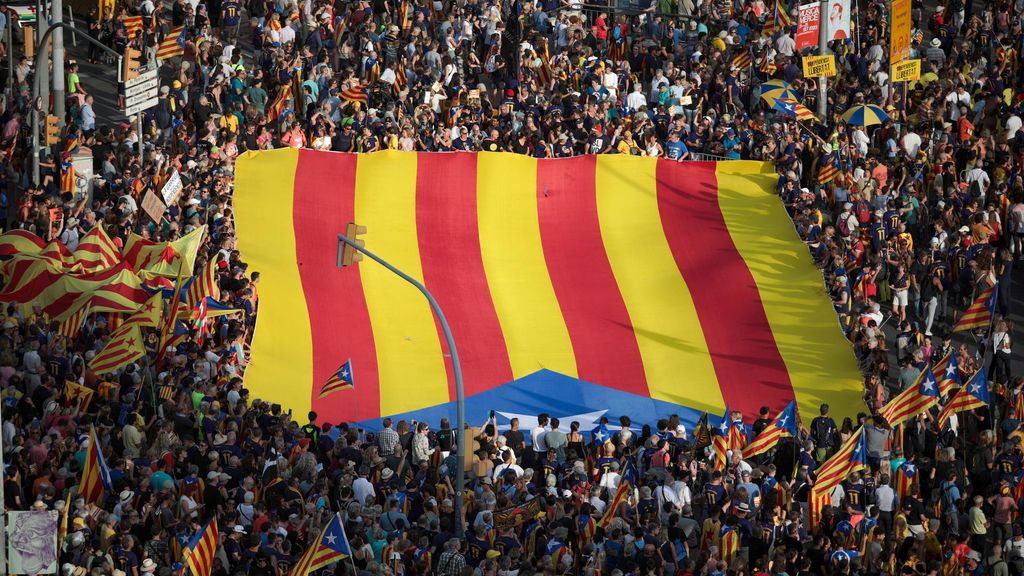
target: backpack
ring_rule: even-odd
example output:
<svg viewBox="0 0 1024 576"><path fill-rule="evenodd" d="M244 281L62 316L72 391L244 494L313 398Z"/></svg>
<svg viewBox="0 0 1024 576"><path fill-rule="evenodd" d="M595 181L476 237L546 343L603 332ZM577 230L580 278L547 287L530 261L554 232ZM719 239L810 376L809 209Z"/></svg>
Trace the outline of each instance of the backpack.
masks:
<svg viewBox="0 0 1024 576"><path fill-rule="evenodd" d="M839 232L841 236L845 237L849 237L851 232L848 224L849 217L845 214L841 215L837 226Z"/></svg>

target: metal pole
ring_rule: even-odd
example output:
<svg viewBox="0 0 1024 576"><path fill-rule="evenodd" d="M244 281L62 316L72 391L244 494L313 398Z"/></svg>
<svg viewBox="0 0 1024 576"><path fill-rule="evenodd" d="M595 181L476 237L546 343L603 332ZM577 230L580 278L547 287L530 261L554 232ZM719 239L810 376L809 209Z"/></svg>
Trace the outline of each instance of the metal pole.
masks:
<svg viewBox="0 0 1024 576"><path fill-rule="evenodd" d="M7 564L6 543L6 512L4 486L5 482L0 481L0 573L6 573ZM0 471L3 471L3 434L2 425L0 425ZM3 422L2 418L0 418L0 422Z"/></svg>
<svg viewBox="0 0 1024 576"><path fill-rule="evenodd" d="M62 27L57 30L53 37L52 89L53 93L53 111L58 120L60 126L64 126L66 110L66 88L64 59L65 55L64 48L64 32ZM63 22L63 0L51 0L51 17L54 23Z"/></svg>
<svg viewBox="0 0 1024 576"><path fill-rule="evenodd" d="M6 15L8 21L7 26L7 37L8 73L7 86L11 104L15 101L17 96L16 92L16 88L14 84L15 79L14 72L14 57L13 59L14 47L13 20L10 14Z"/></svg>
<svg viewBox="0 0 1024 576"><path fill-rule="evenodd" d="M49 21L46 2L39 0L40 10L37 14L37 42L34 71L39 87L38 95L42 98L42 113L44 117L50 110L50 90L49 52L46 48L46 37L50 32L51 25ZM41 59L39 55L46 53L47 58Z"/></svg>
<svg viewBox="0 0 1024 576"><path fill-rule="evenodd" d="M144 162L143 137L143 112L139 112L137 115L138 151L140 158L140 170L143 166Z"/></svg>
<svg viewBox="0 0 1024 576"><path fill-rule="evenodd" d="M828 0L821 0L819 3L819 30L818 55L827 55L828 51L827 45L828 33ZM822 121L827 123L827 87L828 81L827 77L821 76L818 80L819 91L817 112Z"/></svg>
<svg viewBox="0 0 1024 576"><path fill-rule="evenodd" d="M436 300L423 284L398 269L380 257L339 233L337 264L340 269L342 262L342 250L346 244L375 261L414 286L425 296L438 319L445 337L452 361L456 391L457 446L457 464L454 509L456 520L456 537L461 538L464 533L462 513L465 485L465 472L463 465L465 454L465 401L461 366L454 339L445 316Z"/></svg>

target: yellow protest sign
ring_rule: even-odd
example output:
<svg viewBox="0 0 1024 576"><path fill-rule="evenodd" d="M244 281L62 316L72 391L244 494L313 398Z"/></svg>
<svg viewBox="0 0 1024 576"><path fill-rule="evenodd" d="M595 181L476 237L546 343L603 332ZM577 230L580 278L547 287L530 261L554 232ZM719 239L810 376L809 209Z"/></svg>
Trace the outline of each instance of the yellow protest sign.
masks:
<svg viewBox="0 0 1024 576"><path fill-rule="evenodd" d="M892 0L891 5L891 37L890 62L898 62L909 57L910 53L911 33L911 0Z"/></svg>
<svg viewBox="0 0 1024 576"><path fill-rule="evenodd" d="M821 56L812 56L804 57L803 62L803 73L805 77L832 77L837 74L835 60L833 55L825 55Z"/></svg>
<svg viewBox="0 0 1024 576"><path fill-rule="evenodd" d="M921 74L921 59L913 59L911 60L903 60L892 65L891 82L907 82L919 79Z"/></svg>

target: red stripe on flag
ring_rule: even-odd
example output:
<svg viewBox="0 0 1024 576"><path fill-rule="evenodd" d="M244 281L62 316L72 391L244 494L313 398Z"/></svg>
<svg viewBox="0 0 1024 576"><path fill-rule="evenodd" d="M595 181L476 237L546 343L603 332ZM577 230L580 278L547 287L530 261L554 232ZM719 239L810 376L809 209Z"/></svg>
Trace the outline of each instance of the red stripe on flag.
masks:
<svg viewBox="0 0 1024 576"><path fill-rule="evenodd" d="M680 271L691 293L726 405L751 418L766 403L773 411L783 408L794 396L788 371L780 354L766 316L756 284L729 231L718 203L718 186L714 163L692 163L684 170L676 169L661 158L658 162L658 199L662 225ZM742 356L735 354L736 349L746 351Z"/></svg>
<svg viewBox="0 0 1024 576"><path fill-rule="evenodd" d="M537 174L538 210L541 237L549 273L573 346L580 379L645 396L649 395L643 363L632 324L605 250L598 217L595 186L596 156L582 156L569 159L539 161Z"/></svg>
<svg viewBox="0 0 1024 576"><path fill-rule="evenodd" d="M369 261L340 271L336 267L337 234L343 232L347 222L354 221L357 155L316 154L300 150L293 196L294 225L298 267L305 295L312 337L313 382L310 390L302 392L310 394L312 410L337 415L340 419L361 420L377 417L380 413L380 397L377 361L372 331L361 282L360 266L377 264ZM319 398L320 388L347 358L352 359L355 388L352 392ZM325 214L329 216L334 225L324 226Z"/></svg>
<svg viewBox="0 0 1024 576"><path fill-rule="evenodd" d="M478 393L512 380L513 376L504 336L497 316L484 270L479 239L477 209L476 154L417 154L417 171L416 222L424 284L437 299L449 322L462 360L466 396ZM446 341L440 337L449 383L449 399L455 399L453 371Z"/></svg>

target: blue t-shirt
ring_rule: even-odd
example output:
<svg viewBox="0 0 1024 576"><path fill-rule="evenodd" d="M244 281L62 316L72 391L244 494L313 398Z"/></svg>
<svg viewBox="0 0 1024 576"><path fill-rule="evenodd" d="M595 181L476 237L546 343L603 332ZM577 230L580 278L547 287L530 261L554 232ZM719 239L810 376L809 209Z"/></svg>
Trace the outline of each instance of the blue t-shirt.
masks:
<svg viewBox="0 0 1024 576"><path fill-rule="evenodd" d="M686 145L682 140L680 140L673 142L668 142L665 147L667 157L672 160L678 160L688 153L688 149Z"/></svg>

